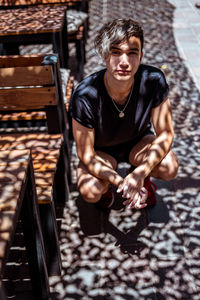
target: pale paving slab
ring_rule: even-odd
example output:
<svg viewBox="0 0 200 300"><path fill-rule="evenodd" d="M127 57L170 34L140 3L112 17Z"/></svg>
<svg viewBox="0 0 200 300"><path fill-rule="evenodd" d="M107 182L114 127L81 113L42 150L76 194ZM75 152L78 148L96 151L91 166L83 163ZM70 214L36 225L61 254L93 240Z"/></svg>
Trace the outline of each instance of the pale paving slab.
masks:
<svg viewBox="0 0 200 300"><path fill-rule="evenodd" d="M169 0L169 2L175 6L174 19L173 27L174 29L174 34L178 49L181 56L184 60L184 62L188 68L195 82L198 89L200 90L200 10L194 6L197 1L191 0Z"/></svg>

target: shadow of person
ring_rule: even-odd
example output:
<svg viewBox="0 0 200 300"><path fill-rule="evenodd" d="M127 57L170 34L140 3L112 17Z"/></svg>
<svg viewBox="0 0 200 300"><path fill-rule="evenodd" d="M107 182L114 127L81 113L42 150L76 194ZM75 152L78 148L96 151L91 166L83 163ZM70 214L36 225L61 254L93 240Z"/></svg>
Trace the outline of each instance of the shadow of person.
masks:
<svg viewBox="0 0 200 300"><path fill-rule="evenodd" d="M122 232L109 221L107 222L106 227L106 233L108 233L115 237L117 241L116 240L115 246L120 248L121 252L125 254L138 254L147 246L142 242L138 240L138 239L140 232L149 224L147 224L145 216L143 212L138 219L136 226L132 227L127 233Z"/></svg>
<svg viewBox="0 0 200 300"><path fill-rule="evenodd" d="M101 210L97 208L95 204L84 201L81 195L79 195L76 201L77 209L78 207L80 226L82 231L85 236L92 236L101 234L104 230L104 225L109 216L110 210L102 211Z"/></svg>
<svg viewBox="0 0 200 300"><path fill-rule="evenodd" d="M148 227L149 223L164 223L164 224L168 223L169 219L169 212L168 208L164 202L163 201L161 196L157 195L157 201L156 205L140 210L140 215L137 221L137 222L136 226L132 227L128 232L122 235L120 235L114 230L112 225L110 223L108 227L108 232L113 235L117 238L116 246L120 246L121 251L124 253L135 254L139 254L147 245L142 242L139 240L141 232L146 228ZM134 214L134 209L133 212Z"/></svg>
<svg viewBox="0 0 200 300"><path fill-rule="evenodd" d="M111 235L116 238L115 246L120 248L121 252L125 254L137 254L139 255L142 250L148 246L139 240L141 232L151 223L167 223L169 219L169 213L168 209L166 205L163 201L161 196L157 194L157 201L156 205L140 210L140 215L137 220L137 224L135 226L131 227L129 231L125 233L113 224L109 219L110 209L104 210L99 209L95 204L85 202L79 194L76 203L78 208L79 214L80 226L82 231L85 236L91 236L98 235L102 233L107 233ZM121 201L116 201L116 200L120 200L120 194L114 196L116 196L115 203L112 208L114 210L123 210L125 209ZM133 208L133 214L136 212Z"/></svg>

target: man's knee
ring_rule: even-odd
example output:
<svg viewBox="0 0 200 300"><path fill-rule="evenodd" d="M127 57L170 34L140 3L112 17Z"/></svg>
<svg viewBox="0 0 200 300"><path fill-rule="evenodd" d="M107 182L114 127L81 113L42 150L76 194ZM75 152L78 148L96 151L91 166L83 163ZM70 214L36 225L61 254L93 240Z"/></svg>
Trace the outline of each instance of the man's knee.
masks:
<svg viewBox="0 0 200 300"><path fill-rule="evenodd" d="M99 201L103 193L106 192L107 188L108 188L108 184L103 185L101 184L100 186L96 184L97 185L93 184L95 185L81 187L80 185L79 190L84 200L89 203L95 203Z"/></svg>
<svg viewBox="0 0 200 300"><path fill-rule="evenodd" d="M98 195L89 195L88 193L86 194L82 194L81 192L82 197L86 202L91 203L96 203L100 200L101 196L101 195L96 196Z"/></svg>
<svg viewBox="0 0 200 300"><path fill-rule="evenodd" d="M159 169L161 173L160 175L161 179L168 181L169 181L175 178L177 174L179 165L178 160L178 159L175 154L174 154L171 150L163 160L160 165L160 167Z"/></svg>
<svg viewBox="0 0 200 300"><path fill-rule="evenodd" d="M166 174L164 176L164 180L165 180L169 181L174 179L177 175L179 164L178 166L178 161L173 162L175 163L169 165L167 169L168 169L168 173L167 171Z"/></svg>

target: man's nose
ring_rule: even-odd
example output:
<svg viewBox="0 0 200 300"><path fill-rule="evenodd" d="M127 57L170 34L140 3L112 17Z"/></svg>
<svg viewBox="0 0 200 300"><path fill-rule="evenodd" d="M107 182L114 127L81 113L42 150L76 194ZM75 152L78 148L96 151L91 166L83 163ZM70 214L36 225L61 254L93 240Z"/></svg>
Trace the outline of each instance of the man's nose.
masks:
<svg viewBox="0 0 200 300"><path fill-rule="evenodd" d="M128 55L126 53L122 53L124 54L121 54L120 59L120 64L124 66L127 66L128 64Z"/></svg>

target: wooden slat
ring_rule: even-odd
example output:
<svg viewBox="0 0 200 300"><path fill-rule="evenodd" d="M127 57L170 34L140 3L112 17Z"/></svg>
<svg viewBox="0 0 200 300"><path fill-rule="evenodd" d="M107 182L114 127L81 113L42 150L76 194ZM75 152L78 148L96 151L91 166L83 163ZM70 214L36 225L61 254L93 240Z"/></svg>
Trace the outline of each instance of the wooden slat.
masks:
<svg viewBox="0 0 200 300"><path fill-rule="evenodd" d="M17 163L20 162L25 161L29 158L30 154L30 150L26 150L28 149L24 150L17 150L9 151L11 150L4 151L0 151L0 165L4 164L5 162L8 163L12 162L13 161Z"/></svg>
<svg viewBox="0 0 200 300"><path fill-rule="evenodd" d="M32 54L28 55L14 55L6 56L8 55L0 56L0 68L15 67L35 66L40 66L42 61L43 61L45 55L39 54ZM50 55L52 54L47 54Z"/></svg>
<svg viewBox="0 0 200 300"><path fill-rule="evenodd" d="M34 150L32 152L33 164L35 180L36 187L38 198L38 203L40 204L44 204L51 203L52 191L54 181L55 173L56 175L57 166L60 154L60 149L41 149L40 151Z"/></svg>
<svg viewBox="0 0 200 300"><path fill-rule="evenodd" d="M54 158L58 159L60 155L60 149L52 149L42 148L38 151L37 149L32 149L32 158L38 160L49 159Z"/></svg>
<svg viewBox="0 0 200 300"><path fill-rule="evenodd" d="M4 113L0 114L0 121L10 121L27 120L25 121L32 120L42 120L46 119L46 113L43 111L36 111L34 112L22 112Z"/></svg>
<svg viewBox="0 0 200 300"><path fill-rule="evenodd" d="M4 68L0 68L0 86L3 87L9 87L28 86L38 86L53 85L53 80L52 67L50 66L30 66L28 67L24 67Z"/></svg>
<svg viewBox="0 0 200 300"><path fill-rule="evenodd" d="M10 151L11 148L18 149L24 149L31 148L32 158L33 167L38 200L38 204L44 204L51 203L52 199L52 192L54 179L60 154L60 149L62 140L61 135L35 134L28 134L28 139L26 135L19 134L17 135L5 135L0 137L0 149L10 149L7 151L0 151L0 182L12 182L23 179L23 174L18 172L19 167L24 167L24 161L19 161L18 155L22 153L26 155L28 150L21 151L14 150ZM6 157L7 161L1 161L2 153L7 153ZM47 141L46 137L52 138L54 142L52 144L52 140ZM59 148L54 148L54 146Z"/></svg>
<svg viewBox="0 0 200 300"><path fill-rule="evenodd" d="M69 106L69 104L73 90L74 84L74 77L72 76L70 76L66 87L66 100L65 107L68 112Z"/></svg>
<svg viewBox="0 0 200 300"><path fill-rule="evenodd" d="M10 6L31 5L48 4L67 4L71 5L74 4L81 3L81 0L0 0L0 6Z"/></svg>
<svg viewBox="0 0 200 300"><path fill-rule="evenodd" d="M42 185L40 186L36 186L36 195L37 193L38 204L49 204L53 201L51 200L52 198L52 186L46 185Z"/></svg>
<svg viewBox="0 0 200 300"><path fill-rule="evenodd" d="M0 165L0 180L1 184L3 183L10 182L14 182L17 180L23 180L23 172L19 172L19 169L23 169L27 164L26 162L16 163L12 162L14 163L6 164L5 162L5 165Z"/></svg>
<svg viewBox="0 0 200 300"><path fill-rule="evenodd" d="M43 87L39 88L20 88L4 89L0 89L0 110L4 111L9 110L18 110L39 109L43 108L48 105L56 105L56 88L54 87Z"/></svg>
<svg viewBox="0 0 200 300"><path fill-rule="evenodd" d="M30 162L30 150L22 151L14 151L0 151L0 162L1 160L0 169L0 272L1 274L8 250L9 245L12 239L16 225L17 217L18 217L22 201L21 193L23 185L25 181L27 175L28 165ZM6 164L6 160L8 165L4 167L3 164Z"/></svg>
<svg viewBox="0 0 200 300"><path fill-rule="evenodd" d="M26 149L27 150L15 150L9 151L11 150L4 151L0 151L0 186L2 186L7 182L12 182L23 181L24 177L24 172L23 172L27 167L30 157L30 150Z"/></svg>
<svg viewBox="0 0 200 300"><path fill-rule="evenodd" d="M28 165L30 161L30 150L15 150L11 151L0 151L0 205L1 211L5 209L4 205L7 207L9 197L12 196L9 202L9 207L11 211L15 211L16 207L16 202L19 196L16 192L20 192L22 183L25 179L26 174ZM17 195L17 198L14 196Z"/></svg>
<svg viewBox="0 0 200 300"><path fill-rule="evenodd" d="M59 159L60 153L60 149L51 149L41 148L39 151L34 149L32 151L32 158L35 166L34 171L36 185L41 185L48 184L52 186L53 185L54 177L57 165L56 167L55 164L53 168L52 169L53 164L51 164L52 161L57 163ZM48 168L41 166L42 162L46 165L47 162L51 162L50 163ZM37 168L40 164L41 168Z"/></svg>
<svg viewBox="0 0 200 300"><path fill-rule="evenodd" d="M60 134L51 134L51 135L43 133L38 134L32 133L30 134L1 134L0 137L0 150L6 150L19 149L17 150L26 149L31 149L40 150L45 148L48 149L60 149L62 142L62 135Z"/></svg>
<svg viewBox="0 0 200 300"><path fill-rule="evenodd" d="M50 171L40 172L34 171L35 181L36 186L47 185L52 187L53 185L55 173L54 171Z"/></svg>
<svg viewBox="0 0 200 300"><path fill-rule="evenodd" d="M20 193L22 186L23 182L22 178L21 180L17 179L17 181L8 183L0 182L0 242L1 240L0 247L0 255L1 269L3 266L3 260L5 259L8 246L12 238L14 228L16 224L16 218L21 205L20 201L23 199L20 199ZM26 164L26 168L20 169L18 169L18 172L23 173L23 178L24 176L25 178L27 165Z"/></svg>
<svg viewBox="0 0 200 300"><path fill-rule="evenodd" d="M56 171L56 169L58 160L55 158L48 158L50 159L39 160L33 159L33 165L34 171L42 172L51 171L57 172Z"/></svg>

